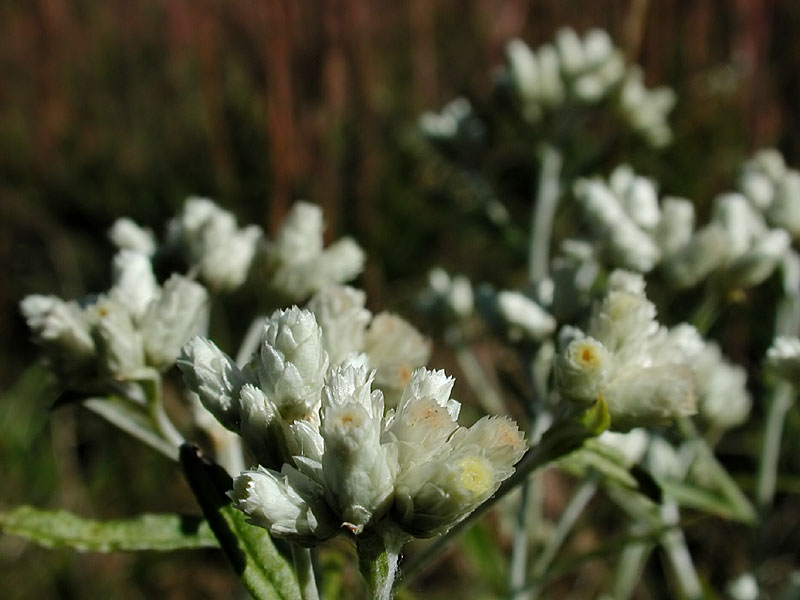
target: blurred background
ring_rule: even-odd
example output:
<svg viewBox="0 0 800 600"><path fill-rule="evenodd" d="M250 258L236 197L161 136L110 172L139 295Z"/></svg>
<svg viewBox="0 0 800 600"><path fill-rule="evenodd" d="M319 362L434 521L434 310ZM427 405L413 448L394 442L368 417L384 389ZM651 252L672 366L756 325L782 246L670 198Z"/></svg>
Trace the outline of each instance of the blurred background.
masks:
<svg viewBox="0 0 800 600"><path fill-rule="evenodd" d="M370 260L362 280L373 308L394 308L415 319L410 307L429 267L440 263L480 280L525 267L518 247L501 244L476 214L451 215L452 206L416 130L416 118L463 93L478 103L490 93L493 70L502 63L504 42L518 36L534 47L551 40L558 27L605 28L631 61L642 64L647 84L673 86L679 101L671 116L674 144L641 160L665 191L707 203L715 193L734 186L737 166L758 147L777 146L793 167L800 165L800 4L794 0L531 0L429 1L349 0L229 2L206 0L104 0L6 0L0 3L0 264L4 266L0 287L0 456L3 476L0 509L22 502L110 519L146 511L196 510L175 468L83 412L65 408L50 419L50 393L39 371L27 370L37 357L17 308L26 293L50 293L72 299L108 287L111 250L105 232L116 217L127 216L159 232L189 194L210 196L246 222L273 231L294 199L304 198L324 206L330 238L352 233L366 249ZM0 598L228 598L240 588L217 553L80 555L67 550L43 550L8 537L0 538ZM492 579L468 551L449 560L447 571L411 587L435 594L452 580ZM527 214L534 173L520 173L504 199L512 212ZM606 173L631 147L613 147L597 169ZM230 309L231 337L248 324L236 321L237 309L246 309L246 296ZM783 517L796 529L800 515L791 509Z"/></svg>

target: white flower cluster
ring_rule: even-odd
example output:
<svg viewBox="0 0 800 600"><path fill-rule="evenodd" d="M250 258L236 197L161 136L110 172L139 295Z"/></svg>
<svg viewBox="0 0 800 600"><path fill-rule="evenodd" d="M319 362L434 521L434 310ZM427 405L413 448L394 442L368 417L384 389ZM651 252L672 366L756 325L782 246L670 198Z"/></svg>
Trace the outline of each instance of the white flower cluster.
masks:
<svg viewBox="0 0 800 600"><path fill-rule="evenodd" d="M341 364L351 353L362 353L367 357L369 369L375 369L374 384L383 391L387 405L394 407L402 391L408 383L414 370L426 364L432 351L430 342L405 320L393 313L383 312L373 316L365 307L366 297L364 292L351 287L331 285L316 293L306 307L313 312L322 331L323 343L333 365Z"/></svg>
<svg viewBox="0 0 800 600"><path fill-rule="evenodd" d="M762 216L743 194L735 193L722 194L715 198L710 221L704 227L694 230L694 207L689 200L667 196L659 203L656 187L649 179L638 176L625 164L613 171L607 182L597 178L579 180L575 185L574 191L597 240L600 252L615 266L646 274L660 265L671 285L679 289L691 287L712 276L726 289L758 285L771 275L789 248L790 238L785 230L778 227L770 229Z"/></svg>
<svg viewBox="0 0 800 600"><path fill-rule="evenodd" d="M270 287L290 301L298 301L306 299L317 291L330 284L347 282L361 273L365 259L364 252L352 238L345 237L323 249L323 235L324 227L322 211L318 206L301 201L294 204L273 240L268 243L266 255Z"/></svg>
<svg viewBox="0 0 800 600"><path fill-rule="evenodd" d="M786 229L794 239L800 239L800 172L787 167L781 154L773 149L765 149L756 153L754 157L745 163L740 174L739 185L741 191L750 201L754 207L763 213L770 225Z"/></svg>
<svg viewBox="0 0 800 600"><path fill-rule="evenodd" d="M629 125L655 147L670 142L671 133L665 118L675 103L675 93L667 87L649 90L643 85L641 70L637 67L627 67L622 52L614 46L607 33L599 29L590 30L581 38L572 29L564 28L557 33L554 44L545 44L533 51L521 40L512 40L506 47L507 75L524 117L531 122L537 122L546 114L569 100L585 104L597 104L611 97L617 102L620 113Z"/></svg>
<svg viewBox="0 0 800 600"><path fill-rule="evenodd" d="M472 283L463 275L452 276L442 268L436 267L429 272L427 280L428 285L421 295L420 302L423 309L427 312L440 315L447 320L459 320L468 318L474 312L474 297Z"/></svg>
<svg viewBox="0 0 800 600"><path fill-rule="evenodd" d="M199 395L205 406L225 425L239 434L260 465L236 478L232 495L236 506L272 534L305 545L312 545L344 530L357 534L387 518L415 536L429 536L447 530L491 496L526 450L526 443L513 420L501 417L485 417L468 429L458 426L459 403L449 397L454 382L441 371L415 370L402 392L396 411L385 412L382 391L372 389L376 372L367 368L368 358L362 354L349 354L331 369L323 331L311 311L293 308L275 313L266 323L261 344L248 367L241 369L209 341L199 337L190 341L178 363L188 387ZM340 290L342 304L350 303L351 315L360 311L352 290Z"/></svg>
<svg viewBox="0 0 800 600"><path fill-rule="evenodd" d="M667 422L676 417L694 414L697 410L695 386L690 362L686 354L684 341L685 331L679 328L671 330L658 324L654 305L645 296L643 278L632 273L615 271L611 276L607 293L603 301L596 307L586 334L576 329L566 328L563 347L556 357L555 368L556 386L563 398L587 405L602 397L608 407L614 429L623 430L640 425Z"/></svg>
<svg viewBox="0 0 800 600"><path fill-rule="evenodd" d="M224 210L207 198L191 197L186 200L182 213L169 222L167 232L167 244L180 249L184 253L191 268L197 271L199 278L212 289L229 291L240 287L246 279L263 233L259 227L252 225L240 229L237 225L235 218L230 212Z"/></svg>
<svg viewBox="0 0 800 600"><path fill-rule="evenodd" d="M30 329L56 372L74 383L109 376L117 380L134 379L145 366L164 369L173 364L185 342L191 337L206 330L208 294L202 286L178 274L173 274L162 286L157 283L148 255L124 248L113 259L113 284L108 292L81 302L65 301L54 296L31 295L22 300L21 309Z"/></svg>
<svg viewBox="0 0 800 600"><path fill-rule="evenodd" d="M471 104L466 98L458 97L444 106L440 112L425 111L420 117L418 124L420 129L425 136L432 140L439 141L448 141L458 138L470 121L474 116Z"/></svg>

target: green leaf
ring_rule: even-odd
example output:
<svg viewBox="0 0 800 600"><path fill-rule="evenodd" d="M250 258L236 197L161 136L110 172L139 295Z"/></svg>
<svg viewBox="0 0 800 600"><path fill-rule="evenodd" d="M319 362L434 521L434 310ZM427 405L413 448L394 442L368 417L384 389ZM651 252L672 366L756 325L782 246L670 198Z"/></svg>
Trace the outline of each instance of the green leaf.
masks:
<svg viewBox="0 0 800 600"><path fill-rule="evenodd" d="M749 505L742 505L723 493L718 493L713 490L706 489L687 483L663 479L658 481L665 494L682 506L692 508L725 518L746 523L753 523L755 519L755 513Z"/></svg>
<svg viewBox="0 0 800 600"><path fill-rule="evenodd" d="M180 459L186 478L223 550L247 589L253 597L259 600L300 600L301 596L298 582L289 562L278 550L266 530L247 523L245 514L235 509L226 494L232 489L232 481L229 475L220 467L203 458L198 448L185 443L180 450Z"/></svg>
<svg viewBox="0 0 800 600"><path fill-rule="evenodd" d="M48 511L29 506L21 506L7 512L0 512L0 528L7 534L21 536L47 548L70 547L80 551L102 552L151 550L164 551L183 549L211 548L219 546L206 521L196 517L162 514L143 514L134 518L103 521L84 518L67 511Z"/></svg>

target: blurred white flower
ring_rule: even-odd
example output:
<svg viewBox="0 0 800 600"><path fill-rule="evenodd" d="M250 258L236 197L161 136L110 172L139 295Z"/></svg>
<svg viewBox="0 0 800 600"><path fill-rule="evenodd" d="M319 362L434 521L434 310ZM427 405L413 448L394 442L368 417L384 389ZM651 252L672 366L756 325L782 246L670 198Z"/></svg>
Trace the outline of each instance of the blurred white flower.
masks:
<svg viewBox="0 0 800 600"><path fill-rule="evenodd" d="M306 202L295 202L281 226L274 240L268 244L266 252L267 266L270 276L269 285L291 301L303 300L327 285L346 282L357 276L363 268L364 253L355 241L349 238L344 238L323 249L323 222L321 208Z"/></svg>
<svg viewBox="0 0 800 600"><path fill-rule="evenodd" d="M139 253L149 257L153 256L156 250L156 242L155 237L152 231L141 227L129 218L119 218L113 224L109 231L109 237L111 241L118 249L131 251Z"/></svg>
<svg viewBox="0 0 800 600"><path fill-rule="evenodd" d="M200 276L213 290L232 290L242 285L248 274L259 242L262 238L262 230L255 225L239 229L233 215L218 206L210 198L190 197L186 202L182 213L169 222L167 238L168 243L182 249L186 253L189 264L198 270Z"/></svg>

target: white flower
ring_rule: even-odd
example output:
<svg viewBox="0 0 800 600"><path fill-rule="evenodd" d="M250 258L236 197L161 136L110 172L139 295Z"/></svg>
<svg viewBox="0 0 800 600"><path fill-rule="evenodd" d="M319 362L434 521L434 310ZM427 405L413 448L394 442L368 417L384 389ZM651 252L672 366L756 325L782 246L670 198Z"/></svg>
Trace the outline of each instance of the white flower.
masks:
<svg viewBox="0 0 800 600"><path fill-rule="evenodd" d="M260 387L275 405L285 420L309 419L316 421L321 392L328 366L328 356L322 343L322 332L313 314L309 311L293 307L289 309L276 311L265 323L263 338L255 362Z"/></svg>
<svg viewBox="0 0 800 600"><path fill-rule="evenodd" d="M695 232L691 239L680 249L672 253L665 262L664 266L665 274L672 285L680 290L694 286L724 264L729 254L729 239L722 227L717 224L710 224Z"/></svg>
<svg viewBox="0 0 800 600"><path fill-rule="evenodd" d="M784 228L796 239L800 238L800 172L792 170L783 177L778 184L773 201L767 212L767 217L771 223Z"/></svg>
<svg viewBox="0 0 800 600"><path fill-rule="evenodd" d="M694 414L698 408L691 362L698 347L696 330L686 325L671 332L659 326L655 318L655 307L646 297L638 282L621 273L614 273L610 278L612 286L593 314L588 330L589 337L574 334L555 360L555 378L557 389L566 399L585 404L602 397L608 408L613 428L626 430L637 426L668 422L676 417Z"/></svg>
<svg viewBox="0 0 800 600"><path fill-rule="evenodd" d="M498 313L505 323L507 327L509 338L513 341L539 341L551 335L555 330L557 325L555 319L535 302L520 292L506 290L497 293L495 300Z"/></svg>
<svg viewBox="0 0 800 600"><path fill-rule="evenodd" d="M474 311L474 299L472 285L468 279L462 275L451 276L444 269L436 267L428 273L428 287L422 300L427 309L443 312L446 317L460 319L467 318Z"/></svg>
<svg viewBox="0 0 800 600"><path fill-rule="evenodd" d="M330 285L320 290L313 296L307 305L307 309L313 312L322 331L323 341L332 365L340 364L348 354L363 348L367 326L371 318L371 313L365 308L366 294L362 291L348 286Z"/></svg>
<svg viewBox="0 0 800 600"><path fill-rule="evenodd" d="M119 218L113 224L109 232L109 237L113 244L121 250L127 250L139 253L144 255L150 257L155 253L156 247L155 237L152 231L141 227L129 218Z"/></svg>
<svg viewBox="0 0 800 600"><path fill-rule="evenodd" d="M380 391L371 392L372 375L363 365L346 363L332 372L323 390L320 431L324 440L324 453L321 460L328 500L341 518L344 526L357 534L374 519L379 518L388 508L393 496L397 461L393 446L381 444L381 431L383 415L383 398Z"/></svg>
<svg viewBox="0 0 800 600"><path fill-rule="evenodd" d="M756 240L748 250L726 266L723 276L727 285L732 288L740 287L745 288L758 285L767 279L777 268L789 249L791 242L788 232L782 229L773 229Z"/></svg>
<svg viewBox="0 0 800 600"><path fill-rule="evenodd" d="M21 311L34 336L35 341L42 346L56 369L68 372L83 369L93 361L96 355L95 346L91 336L89 323L85 313L76 302L66 302L54 296L30 295L24 298L20 305Z"/></svg>
<svg viewBox="0 0 800 600"><path fill-rule="evenodd" d="M254 225L239 230L233 214L224 210L207 198L191 197L186 202L183 213L170 222L168 230L168 238L171 243L180 246L187 253L189 262L199 270L200 277L212 288L218 290L229 290L237 288L245 281L256 251L257 245L262 236L261 229Z"/></svg>
<svg viewBox="0 0 800 600"><path fill-rule="evenodd" d="M744 369L730 363L724 359L718 346L712 342L708 342L692 364L697 387L699 412L706 421L721 429L727 429L743 423L748 417L752 402L746 387L747 375Z"/></svg>
<svg viewBox="0 0 800 600"><path fill-rule="evenodd" d="M467 98L459 97L450 102L438 113L427 111L422 114L419 120L419 126L425 136L435 140L453 140L458 134L462 123L472 115L472 108Z"/></svg>
<svg viewBox="0 0 800 600"><path fill-rule="evenodd" d="M288 465L284 465L280 473L260 467L255 470L246 471L236 478L233 489L230 494L235 506L250 517L249 521L268 530L271 534L305 546L313 545L333 535L336 531L330 511L324 499L324 491L321 485Z"/></svg>
<svg viewBox="0 0 800 600"><path fill-rule="evenodd" d="M399 394L409 381L414 370L428 362L432 344L409 323L395 314L383 312L373 317L366 332L363 349L369 360L370 367L376 370L375 377L376 385L390 395ZM396 398L389 399L393 405Z"/></svg>
<svg viewBox="0 0 800 600"><path fill-rule="evenodd" d="M153 273L151 261L148 256L136 251L123 249L115 255L112 263L113 273L113 286L109 292L109 296L119 303L126 307L134 321L138 322L144 315L151 302L160 295L160 288Z"/></svg>
<svg viewBox="0 0 800 600"><path fill-rule="evenodd" d="M148 363L160 369L164 369L172 365L179 355L182 347L191 337L204 331L206 326L208 296L206 290L200 285L178 274L173 274L164 284L160 295L149 306L141 321L140 327Z"/></svg>
<svg viewBox="0 0 800 600"><path fill-rule="evenodd" d="M270 286L291 300L297 301L306 298L318 290L330 284L348 281L358 275L364 267L364 253L355 241L349 238L343 238L323 250L323 224L321 208L306 202L296 202L282 224L274 240L268 245L266 253L268 268L271 274Z"/></svg>

